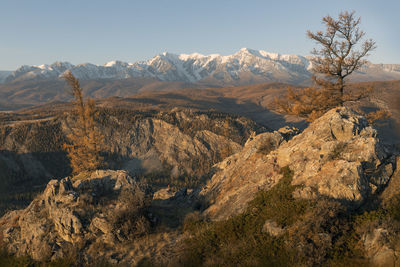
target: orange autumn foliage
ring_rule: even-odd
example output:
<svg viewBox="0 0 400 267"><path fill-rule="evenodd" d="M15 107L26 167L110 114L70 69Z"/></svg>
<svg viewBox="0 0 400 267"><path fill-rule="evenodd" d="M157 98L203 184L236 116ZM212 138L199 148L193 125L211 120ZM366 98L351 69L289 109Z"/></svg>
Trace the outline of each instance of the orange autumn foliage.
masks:
<svg viewBox="0 0 400 267"><path fill-rule="evenodd" d="M94 99L88 99L84 102L83 91L79 82L69 70L64 76L64 78L71 87L74 99L73 103L74 107L74 114L76 117L75 123L71 128L71 133L67 136L69 142L64 145L69 157L71 166L74 174L81 172L95 170L103 166L103 158L100 154L104 138L96 127L95 119L97 115Z"/></svg>
<svg viewBox="0 0 400 267"><path fill-rule="evenodd" d="M376 48L375 42L371 39L361 42L365 34L359 27L361 20L355 17L354 12L345 11L340 13L337 19L327 16L322 18L322 22L326 27L325 31L319 31L315 33L308 31L307 36L316 42L319 47L311 52L315 55L310 60L312 64L312 70L314 73L313 80L315 87L300 89L288 88L287 94L280 98L274 100L278 110L290 114L302 117L309 121L313 121L321 116L327 111L338 106L343 106L345 102L354 102L367 97L373 88L350 88L347 84L346 78L354 72L364 66L367 62L364 58L372 51ZM387 111L379 110L366 116L371 123L380 120L386 120L390 115Z"/></svg>

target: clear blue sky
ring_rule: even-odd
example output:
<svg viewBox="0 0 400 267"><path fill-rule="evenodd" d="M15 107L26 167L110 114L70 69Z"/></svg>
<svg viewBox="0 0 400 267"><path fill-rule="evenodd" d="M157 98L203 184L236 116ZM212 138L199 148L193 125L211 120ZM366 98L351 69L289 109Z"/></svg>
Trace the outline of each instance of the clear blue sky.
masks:
<svg viewBox="0 0 400 267"><path fill-rule="evenodd" d="M57 61L68 61L74 64L90 62L96 64L103 64L112 60L120 60L130 62L145 60L165 51L176 53L189 53L198 52L204 54L218 53L224 55L232 54L243 47L265 50L271 52L308 55L315 44L305 36L306 29L322 31L321 18L326 15L336 16L342 10L355 10L357 15L362 17L362 28L376 41L378 46L369 59L374 63L400 63L400 21L400 1L350 0L325 1L321 0L283 0L277 1L225 0L157 0L128 1L118 0L34 0L0 0L0 70L13 70L23 64L32 65L47 64Z"/></svg>

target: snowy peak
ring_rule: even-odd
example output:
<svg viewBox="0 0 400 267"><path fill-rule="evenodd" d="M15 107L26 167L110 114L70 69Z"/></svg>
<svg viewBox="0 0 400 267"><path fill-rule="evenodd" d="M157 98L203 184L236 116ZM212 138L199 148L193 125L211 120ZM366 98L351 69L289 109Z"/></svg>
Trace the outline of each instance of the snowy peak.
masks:
<svg viewBox="0 0 400 267"><path fill-rule="evenodd" d="M110 61L103 65L96 65L88 63L76 65L66 62L56 62L50 65L22 66L12 73L3 74L1 81L12 82L30 80L59 79L66 70L71 70L76 77L87 80L98 79L122 79L140 77L149 77L158 79L162 81L174 81L193 82L204 81L212 84L227 85L245 84L276 81L297 84L303 83L311 78L311 64L308 58L302 56L273 53L261 50L255 50L247 48L243 48L231 55L223 56L218 54L204 55L198 53L186 54L175 54L167 52L162 53L146 61L131 63L119 61ZM373 69L374 78L384 77L384 79L400 79L400 65L372 65L367 67L367 75L369 69Z"/></svg>
<svg viewBox="0 0 400 267"><path fill-rule="evenodd" d="M104 64L104 67L108 67L119 66L125 67L129 65L129 63L124 62L120 61L116 60L118 61L114 61L106 62L108 63Z"/></svg>
<svg viewBox="0 0 400 267"><path fill-rule="evenodd" d="M11 71L0 71L0 83L3 83L8 76L13 72Z"/></svg>
<svg viewBox="0 0 400 267"><path fill-rule="evenodd" d="M5 78L5 82L19 81L24 80L49 79L57 77L63 73L67 70L71 69L75 66L68 62L56 62L50 65L45 64L41 65L35 65L31 66L25 65L22 66L12 73Z"/></svg>
<svg viewBox="0 0 400 267"><path fill-rule="evenodd" d="M232 57L239 56L245 57L245 58L250 56L267 60L288 62L294 64L309 64L307 59L304 57L296 55L285 54L271 53L266 51L260 50L255 50L247 48L242 48L240 51L233 55L232 56Z"/></svg>
<svg viewBox="0 0 400 267"><path fill-rule="evenodd" d="M301 82L310 78L310 74L307 70L310 64L306 58L295 55L281 55L274 53L243 48L235 54L227 56L222 56L218 54L204 55L198 53L177 55L165 52L144 63L150 65L152 73L158 78L162 80L176 80L194 82L205 79L210 80L217 80L220 82L230 83L241 80L245 76L255 81L274 81Z"/></svg>

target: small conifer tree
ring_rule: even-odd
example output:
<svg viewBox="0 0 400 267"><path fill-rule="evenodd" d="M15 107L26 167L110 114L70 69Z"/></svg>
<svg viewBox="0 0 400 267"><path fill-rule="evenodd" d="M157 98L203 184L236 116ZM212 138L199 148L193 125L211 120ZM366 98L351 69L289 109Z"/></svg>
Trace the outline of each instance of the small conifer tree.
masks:
<svg viewBox="0 0 400 267"><path fill-rule="evenodd" d="M69 157L71 166L74 174L81 172L95 170L103 166L103 158L100 154L104 138L96 127L95 119L98 114L95 107L95 103L93 99L88 99L84 102L83 92L78 79L74 77L71 71L67 71L63 77L71 87L74 99L73 103L74 107L74 114L76 117L74 125L71 128L71 133L67 136L69 142L64 145Z"/></svg>

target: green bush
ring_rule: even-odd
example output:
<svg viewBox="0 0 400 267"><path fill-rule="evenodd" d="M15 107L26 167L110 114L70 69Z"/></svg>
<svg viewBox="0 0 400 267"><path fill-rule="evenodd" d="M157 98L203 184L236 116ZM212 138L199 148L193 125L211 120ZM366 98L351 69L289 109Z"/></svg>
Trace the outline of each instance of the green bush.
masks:
<svg viewBox="0 0 400 267"><path fill-rule="evenodd" d="M246 211L242 214L233 217L225 221L215 222L199 222L199 220L186 220L185 229L193 236L185 242L185 251L179 263L185 266L215 265L219 266L290 266L294 261L296 250L285 245L285 236L275 237L270 235L262 231L265 221L269 219L276 221L280 226L285 227L291 225L296 219L299 216L305 212L309 204L307 200L298 200L293 198L292 194L296 187L291 185L292 173L287 167L282 170L283 177L275 186L268 191L260 191L250 203Z"/></svg>
<svg viewBox="0 0 400 267"><path fill-rule="evenodd" d="M105 267L116 266L109 263L103 259L98 259L94 262L90 264L84 264L79 261L80 255L73 255L73 253L69 256L65 258L59 259L52 261L41 262L33 260L30 256L20 256L12 255L8 254L5 250L0 250L0 266L3 267L62 267L79 267L86 266L101 267Z"/></svg>
<svg viewBox="0 0 400 267"><path fill-rule="evenodd" d="M383 221L389 212L375 211L358 215L357 210L350 210L343 204L338 201L322 197L312 200L296 199L291 195L298 186L291 185L293 173L287 168L282 168L283 177L271 190L258 192L244 213L224 221L214 222L205 221L195 214L188 217L185 221L184 229L190 237L184 242L184 251L178 263L184 266L348 266L368 266L368 261L365 256L361 239L362 232L359 227L377 220ZM272 220L285 230L283 234L276 236L272 236L262 229L267 220Z"/></svg>
<svg viewBox="0 0 400 267"><path fill-rule="evenodd" d="M267 140L259 146L257 150L257 152L262 154L267 155L273 150L275 149L274 145L272 144L270 140Z"/></svg>

